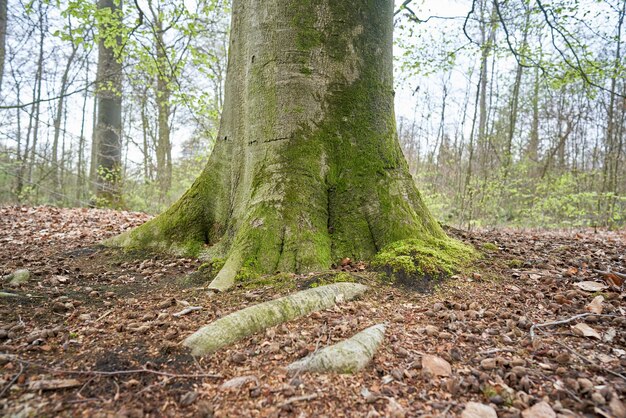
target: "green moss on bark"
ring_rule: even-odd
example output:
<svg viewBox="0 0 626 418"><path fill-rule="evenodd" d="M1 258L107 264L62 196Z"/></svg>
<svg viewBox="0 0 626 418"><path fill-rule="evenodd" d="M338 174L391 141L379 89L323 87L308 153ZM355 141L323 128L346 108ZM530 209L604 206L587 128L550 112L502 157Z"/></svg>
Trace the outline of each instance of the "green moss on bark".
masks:
<svg viewBox="0 0 626 418"><path fill-rule="evenodd" d="M420 283L424 284L429 281L442 279L460 271L478 257L478 253L472 248L456 240L448 238L434 238L430 237L423 239L409 239L395 242L382 249L372 260L371 267L384 273L387 278L394 282L407 285L420 287Z"/></svg>
<svg viewBox="0 0 626 418"><path fill-rule="evenodd" d="M366 262L393 242L421 237L423 242L446 240L445 234L426 209L411 177L397 139L393 107L392 46L393 2L365 1L356 6L351 2L296 0L268 4L235 0L224 108L218 139L207 167L189 191L165 213L144 225L116 239L113 243L131 248L149 248L208 259L224 258L224 264L211 286L222 291L239 281L255 281L262 275L283 272L303 273L324 270L345 257Z"/></svg>

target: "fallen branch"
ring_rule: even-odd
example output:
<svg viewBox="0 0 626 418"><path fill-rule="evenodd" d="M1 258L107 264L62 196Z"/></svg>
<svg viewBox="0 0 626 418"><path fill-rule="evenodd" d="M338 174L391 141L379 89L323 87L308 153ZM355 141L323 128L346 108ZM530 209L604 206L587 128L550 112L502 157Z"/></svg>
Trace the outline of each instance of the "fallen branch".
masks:
<svg viewBox="0 0 626 418"><path fill-rule="evenodd" d="M171 315L175 317L180 317L187 314L192 312L201 310L203 308L200 306L189 306L178 312Z"/></svg>
<svg viewBox="0 0 626 418"><path fill-rule="evenodd" d="M96 319L96 323L100 321L109 315L113 312L113 309L110 310L106 312L98 318Z"/></svg>
<svg viewBox="0 0 626 418"><path fill-rule="evenodd" d="M13 361L41 369L54 374L69 374L95 376L112 376L144 373L175 378L222 378L222 375L212 374L177 374L144 368L140 369L121 370L109 371L85 370L74 370L53 368L34 362L22 359L14 355L6 354L0 354L0 360Z"/></svg>
<svg viewBox="0 0 626 418"><path fill-rule="evenodd" d="M584 314L579 314L572 317L556 321L539 324L533 324L530 329L529 333L532 341L534 340L535 336L535 329L550 326L566 324L574 321L578 319L584 318L589 316L604 317L617 317L614 315L601 314L589 313L582 313Z"/></svg>
<svg viewBox="0 0 626 418"><path fill-rule="evenodd" d="M297 402L303 401L307 401L315 399L319 396L315 393L313 394L298 396L293 397L278 405L279 407L283 407L291 404Z"/></svg>
<svg viewBox="0 0 626 418"><path fill-rule="evenodd" d="M614 275L621 279L626 280L626 274L617 272L615 271L609 271L597 270L595 269L592 271L603 276L608 277L611 275Z"/></svg>

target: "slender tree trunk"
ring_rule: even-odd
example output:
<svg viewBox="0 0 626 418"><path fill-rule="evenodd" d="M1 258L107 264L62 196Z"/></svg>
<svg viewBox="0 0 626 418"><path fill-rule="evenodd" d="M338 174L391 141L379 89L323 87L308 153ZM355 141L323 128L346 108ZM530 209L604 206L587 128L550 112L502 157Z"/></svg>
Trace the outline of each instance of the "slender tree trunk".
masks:
<svg viewBox="0 0 626 418"><path fill-rule="evenodd" d="M164 35L162 20L156 20L155 25L155 37L157 62L159 70L156 83L157 85L156 98L158 117L158 137L156 147L157 173L156 172L159 189L160 202L164 204L171 185L172 168L171 159L170 125L169 126L171 90L170 85L171 79L170 75L172 70L169 66L166 53L163 35Z"/></svg>
<svg viewBox="0 0 626 418"><path fill-rule="evenodd" d="M97 141L96 131L97 123L97 113L98 95L94 93L92 108L93 108L92 119L92 133L90 155L89 180L89 189L95 193L96 189L95 187L97 178L97 154L98 150Z"/></svg>
<svg viewBox="0 0 626 418"><path fill-rule="evenodd" d="M526 155L529 160L533 162L538 162L539 134L539 67L536 67L535 70L533 87L532 106L532 115L530 135L529 141L526 150Z"/></svg>
<svg viewBox="0 0 626 418"><path fill-rule="evenodd" d="M35 165L36 149L38 141L41 97L43 73L44 43L46 30L45 29L45 14L42 5L43 2L39 4L39 29L40 33L39 50L39 54L35 78L36 92L33 109L32 118L33 129L32 140L32 144L30 148L30 160L28 164L28 184L32 183L32 173Z"/></svg>
<svg viewBox="0 0 626 418"><path fill-rule="evenodd" d="M101 28L101 38L99 42L99 48L97 76L97 110L95 135L96 141L96 196L100 205L118 207L122 205L120 185L121 187L122 111L122 65L119 61L114 48L105 44L106 32L109 26L104 23ZM112 14L117 14L120 8L116 0L98 0L98 9L110 9ZM119 35L115 40L120 43Z"/></svg>
<svg viewBox="0 0 626 418"><path fill-rule="evenodd" d="M75 196L77 201L82 202L84 199L86 186L85 181L85 147L86 141L85 134L86 114L88 95L88 89L85 87L82 110L80 135L79 140L77 169L76 192ZM86 74L85 78L87 86L89 81L89 61L87 57Z"/></svg>
<svg viewBox="0 0 626 418"><path fill-rule="evenodd" d="M523 71L524 67L523 57L519 57L519 61L517 65L513 89L511 94L508 132L504 160L504 179L508 177L510 167L513 161L513 143L517 121L520 89L521 88ZM530 16L530 13L527 12L523 35L522 46L522 50L526 50Z"/></svg>
<svg viewBox="0 0 626 418"><path fill-rule="evenodd" d="M4 67L6 51L6 35L8 19L8 15L7 11L8 1L6 0L0 0L0 97L4 97L2 93L2 84L4 72Z"/></svg>
<svg viewBox="0 0 626 418"><path fill-rule="evenodd" d="M222 290L232 285L235 275L243 267L262 273L281 271L307 272L327 268L344 257L365 261L389 243L408 238L424 240L445 239L445 235L423 204L398 143L393 106L392 53L393 1L330 0L304 1L298 0L234 0L224 106L218 139L206 168L188 192L164 214L114 241L127 247L150 247L211 258L226 257L226 263L211 286Z"/></svg>
<svg viewBox="0 0 626 418"><path fill-rule="evenodd" d="M78 48L73 45L72 50L68 59L61 79L61 83L57 105L56 113L53 124L54 128L54 134L52 148L52 170L53 186L55 193L55 199L61 198L58 192L61 192L61 180L59 171L58 154L59 139L61 132L61 126L62 118L64 114L65 96L68 86L69 73L73 64Z"/></svg>
<svg viewBox="0 0 626 418"><path fill-rule="evenodd" d="M612 193L606 200L606 208L614 208L615 193L617 192L617 182L612 180L617 178L616 174L618 170L619 158L618 158L620 147L618 146L621 141L616 134L618 130L617 125L618 121L616 116L617 88L617 78L621 64L621 54L622 27L626 10L626 3L623 3L619 14L617 30L613 72L612 70L609 98L609 102L607 112L607 124L605 136L606 150L602 179L602 193ZM608 223L612 223L612 213L608 212L606 216Z"/></svg>

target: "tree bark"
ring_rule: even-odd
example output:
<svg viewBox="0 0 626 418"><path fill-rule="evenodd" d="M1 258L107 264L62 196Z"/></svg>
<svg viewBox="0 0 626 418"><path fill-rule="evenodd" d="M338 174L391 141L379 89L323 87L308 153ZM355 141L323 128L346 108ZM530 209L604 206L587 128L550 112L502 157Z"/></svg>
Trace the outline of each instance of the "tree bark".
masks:
<svg viewBox="0 0 626 418"><path fill-rule="evenodd" d="M156 146L156 154L157 168L156 172L159 189L160 203L163 204L171 187L172 170L171 155L170 128L169 124L171 92L170 84L171 80L170 72L173 70L169 66L164 38L163 22L155 14L154 30L155 34L156 56L157 67L158 71L156 83L156 98L158 118L158 136Z"/></svg>
<svg viewBox="0 0 626 418"><path fill-rule="evenodd" d="M2 83L4 71L4 66L6 51L6 36L8 17L7 9L8 1L6 0L0 0L0 96L2 91Z"/></svg>
<svg viewBox="0 0 626 418"><path fill-rule="evenodd" d="M115 48L108 44L110 36L105 33L111 28L106 23L100 27L100 33L97 75L97 111L95 132L96 166L96 195L99 205L117 207L121 206L121 194L120 190L121 174L121 153L122 143L121 139L122 125L122 66L118 59ZM112 14L116 14L121 6L116 0L98 0L98 9L110 9ZM119 36L115 39L119 43Z"/></svg>
<svg viewBox="0 0 626 418"><path fill-rule="evenodd" d="M410 238L446 237L424 205L409 171L397 138L393 105L392 55L393 1L271 0L234 0L232 6L232 21L224 106L218 139L205 170L183 197L162 215L110 243L130 247L147 247L210 258L226 257L226 261L211 287L222 290L232 285L235 276L243 266L263 274L281 271L306 272L326 269L343 257L359 260L370 260L379 249L395 241Z"/></svg>
<svg viewBox="0 0 626 418"><path fill-rule="evenodd" d="M58 154L59 140L61 133L61 124L64 113L65 97L69 82L68 78L78 49L78 47L73 44L72 49L65 66L62 76L56 112L53 124L54 128L54 132L52 148L52 157L51 161L52 167L53 187L54 189L53 194L54 198L58 203L61 199L62 186L60 174L60 165L58 161Z"/></svg>

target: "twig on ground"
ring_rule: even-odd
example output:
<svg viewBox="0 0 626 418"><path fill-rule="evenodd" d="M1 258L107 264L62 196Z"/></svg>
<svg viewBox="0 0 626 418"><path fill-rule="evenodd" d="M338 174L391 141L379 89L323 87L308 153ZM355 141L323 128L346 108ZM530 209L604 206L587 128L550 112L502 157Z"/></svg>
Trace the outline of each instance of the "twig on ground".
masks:
<svg viewBox="0 0 626 418"><path fill-rule="evenodd" d="M607 276L614 275L621 279L622 279L626 280L626 274L617 272L618 271L606 271L593 269L593 273L594 272L603 276Z"/></svg>
<svg viewBox="0 0 626 418"><path fill-rule="evenodd" d="M290 398L284 402L279 405L279 407L283 407L296 402L302 401L306 401L316 399L318 396L317 392L312 394L299 396L298 396Z"/></svg>
<svg viewBox="0 0 626 418"><path fill-rule="evenodd" d="M494 354L500 352L516 352L517 350L510 348L495 348L493 349L492 349L480 351L476 354L483 355L487 355Z"/></svg>
<svg viewBox="0 0 626 418"><path fill-rule="evenodd" d="M594 361L590 359L579 353L565 344L555 339L553 341L558 345L564 348L584 361L600 369L604 370L608 373L624 380L626 380L626 376L608 369L605 367L600 365ZM541 330L544 334L549 335L543 330Z"/></svg>
<svg viewBox="0 0 626 418"><path fill-rule="evenodd" d="M21 363L19 372L15 375L3 389L0 393L0 399L4 395L19 378L24 370L24 367Z"/></svg>
<svg viewBox="0 0 626 418"><path fill-rule="evenodd" d="M174 378L222 378L222 375L214 374L208 374L204 373L200 374L177 374L144 368L140 369L121 370L109 371L85 370L75 370L51 368L38 363L21 359L15 355L5 354L0 354L0 359L6 359L10 361L14 361L42 369L51 373L60 374L69 374L95 376L110 376L134 374L145 373L152 374Z"/></svg>
<svg viewBox="0 0 626 418"><path fill-rule="evenodd" d="M109 315L113 312L113 309L110 310L106 312L94 321L96 322L96 323L100 321Z"/></svg>
<svg viewBox="0 0 626 418"><path fill-rule="evenodd" d="M543 327L566 324L574 321L588 316L605 317L617 317L614 315L601 314L589 313L582 313L584 314L579 314L572 317L556 321L539 324L533 324L530 329L529 333L532 341L534 340L535 336L535 329Z"/></svg>
<svg viewBox="0 0 626 418"><path fill-rule="evenodd" d="M194 311L198 311L202 309L202 307L200 306L189 306L178 312L171 315L175 317L180 317Z"/></svg>

